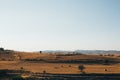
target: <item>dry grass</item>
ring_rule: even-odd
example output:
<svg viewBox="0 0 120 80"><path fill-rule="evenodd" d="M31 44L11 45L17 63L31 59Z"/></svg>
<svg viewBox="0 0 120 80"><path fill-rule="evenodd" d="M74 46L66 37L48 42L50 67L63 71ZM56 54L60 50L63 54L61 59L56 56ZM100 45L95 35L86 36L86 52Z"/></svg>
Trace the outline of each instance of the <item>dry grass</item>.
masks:
<svg viewBox="0 0 120 80"><path fill-rule="evenodd" d="M81 64L68 63L64 64L66 63L44 63L37 61L39 62L35 62L19 61L0 61L0 69L9 69L18 70L22 67L25 69L23 70L28 70L28 71L41 73L45 70L48 73L64 74L77 74L81 73L79 69L78 70L78 65L79 65ZM39 59L54 60L64 60L62 61L69 60L83 60L81 59L87 60L92 59L96 60L101 59L115 59L120 61L120 57L115 57L117 56L112 57L95 55L79 55L65 56L61 55L63 56L58 56L55 54L41 53L43 54L37 53L21 52L18 52L14 54L20 55L23 60L26 59ZM84 65L86 69L85 70L86 73L104 73L102 74L109 73L120 73L120 64L109 65L91 64L93 65L87 64L82 64ZM104 70L107 69L107 71Z"/></svg>
<svg viewBox="0 0 120 80"><path fill-rule="evenodd" d="M13 61L0 61L0 69L12 69L17 70L21 68L22 67L25 69L23 70L28 70L34 72L42 73L44 70L49 73L65 74L79 74L80 72L78 68L78 65L80 64L73 64L57 63L37 63L29 62ZM103 74L108 73L120 73L120 64L112 65L99 65L93 64L95 65L84 65L86 69L84 71L87 73L105 73ZM107 69L107 71L104 70ZM70 65L72 66L69 66Z"/></svg>
<svg viewBox="0 0 120 80"><path fill-rule="evenodd" d="M78 55L66 56L62 55L64 56L58 56L56 54L42 53L43 54L38 53L34 53L30 52L32 53L28 52L18 52L20 53L16 53L16 54L21 56L21 59L42 59L51 60L49 59L54 60L56 60L56 59L57 58L57 60L62 60L64 61L69 60L96 60L109 59L119 59L120 61L120 57L116 57L119 55L111 56L107 56L93 55ZM58 59L57 57L59 57Z"/></svg>

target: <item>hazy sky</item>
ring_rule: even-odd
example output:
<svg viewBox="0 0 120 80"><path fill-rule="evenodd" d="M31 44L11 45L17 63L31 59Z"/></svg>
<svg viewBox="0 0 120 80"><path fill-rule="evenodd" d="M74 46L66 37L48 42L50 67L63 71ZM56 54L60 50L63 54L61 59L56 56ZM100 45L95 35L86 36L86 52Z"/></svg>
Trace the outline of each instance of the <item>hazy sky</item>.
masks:
<svg viewBox="0 0 120 80"><path fill-rule="evenodd" d="M116 50L120 50L120 0L0 0L0 46L9 49L19 50L26 51L30 51L49 50L66 50L87 49L93 49Z"/></svg>

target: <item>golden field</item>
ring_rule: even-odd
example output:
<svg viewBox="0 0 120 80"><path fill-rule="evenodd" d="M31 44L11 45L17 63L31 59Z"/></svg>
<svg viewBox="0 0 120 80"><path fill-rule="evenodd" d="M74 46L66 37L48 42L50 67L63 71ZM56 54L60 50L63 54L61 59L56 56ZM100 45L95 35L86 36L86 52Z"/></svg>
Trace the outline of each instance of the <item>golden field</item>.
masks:
<svg viewBox="0 0 120 80"><path fill-rule="evenodd" d="M23 70L32 71L30 72L37 73L43 73L43 71L46 71L47 73L62 74L80 74L81 72L78 68L78 66L82 64L83 65L85 66L85 70L84 68L85 73L100 73L104 74L109 73L111 74L115 73L113 74L117 73L120 73L120 63L106 65L102 64L96 64L98 63L94 64L95 63L91 64L77 63L56 63L58 62L52 63L53 60L54 61L61 61L78 60L99 60L106 59L110 60L108 59L119 61L120 59L119 57L114 56L114 57L95 55L71 55L67 56L63 54L61 55L51 54L45 53L39 54L41 53L29 53L23 52L25 53L21 52L23 53L15 53L15 55L17 55L21 57L21 60L7 61L0 61L0 69L5 69L16 70L20 70L22 66L23 68ZM49 62L33 61L26 61L26 59L34 59L41 60L39 59L50 61L52 61L48 63ZM104 70L107 69L107 71Z"/></svg>
<svg viewBox="0 0 120 80"><path fill-rule="evenodd" d="M39 62L35 63L33 62L29 62L13 61L0 61L0 69L6 69L19 70L22 66L24 70L26 70L36 73L36 72L38 73L42 73L44 70L48 73L64 74L78 74L80 73L80 69L79 71L78 66L80 64L72 64L68 63L70 64L60 63L37 63ZM102 74L107 73L120 73L120 64L110 65L100 65L94 64L92 65L87 64L83 65L85 66L85 73L104 73ZM107 69L107 71L104 70Z"/></svg>

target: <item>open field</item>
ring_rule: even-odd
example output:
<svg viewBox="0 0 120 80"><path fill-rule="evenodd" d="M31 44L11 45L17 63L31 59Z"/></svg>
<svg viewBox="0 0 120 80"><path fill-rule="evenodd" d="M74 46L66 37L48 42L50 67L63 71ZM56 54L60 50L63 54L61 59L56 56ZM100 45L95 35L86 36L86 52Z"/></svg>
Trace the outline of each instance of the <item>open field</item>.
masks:
<svg viewBox="0 0 120 80"><path fill-rule="evenodd" d="M78 79L85 80L94 80L92 79L101 80L109 78L107 79L110 80L118 80L120 79L119 74L120 76L120 59L119 54L113 56L109 55L87 54L73 54L55 53L47 53L41 52L43 53L37 52L9 52L1 51L0 54L0 71L2 74L2 70L4 70L9 74L4 74L5 76L8 75L10 76L8 80L14 80L10 77L14 77L18 76L23 77L23 78L27 76L27 78L34 78L29 80L34 80L35 78L38 80L47 80L45 79L42 78L49 78L48 80L75 80L73 79L80 80ZM84 66L84 69L82 71L79 67L80 65ZM3 80L5 79L3 77L0 77L1 80L3 78ZM11 70L14 72L9 72L9 70ZM96 79L96 76L100 77ZM28 71L28 73L24 72L27 71ZM10 75L13 74L15 75ZM25 79L28 80L30 79ZM2 76L1 74L0 75L1 76ZM22 80L21 78L20 80ZM45 74L47 75L44 75ZM114 76L111 76L112 75ZM107 78L104 78L105 77Z"/></svg>
<svg viewBox="0 0 120 80"><path fill-rule="evenodd" d="M17 61L0 61L0 69L6 69L15 70L19 70L22 66L24 70L30 71L36 73L36 72L39 73L43 73L44 69L47 73L62 74L78 74L82 72L78 69L78 66L81 64L75 64L71 63L73 64L67 63L69 64L63 63L45 63L33 62ZM102 74L109 73L113 73L111 74L115 73L119 73L120 75L120 64L108 65L100 65L94 64L92 65L88 64L84 64L86 65L82 64L85 66L85 73L104 73ZM104 70L107 69L107 71Z"/></svg>

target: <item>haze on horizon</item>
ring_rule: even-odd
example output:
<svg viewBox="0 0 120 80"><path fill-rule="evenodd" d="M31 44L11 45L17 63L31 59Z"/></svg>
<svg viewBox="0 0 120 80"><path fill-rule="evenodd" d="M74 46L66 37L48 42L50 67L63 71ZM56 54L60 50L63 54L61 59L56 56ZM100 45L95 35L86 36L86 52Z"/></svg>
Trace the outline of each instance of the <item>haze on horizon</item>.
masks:
<svg viewBox="0 0 120 80"><path fill-rule="evenodd" d="M9 49L20 50L24 51L47 50L75 50L79 49L98 50L120 50L120 36L119 38L120 32L120 0L0 0L0 46Z"/></svg>

